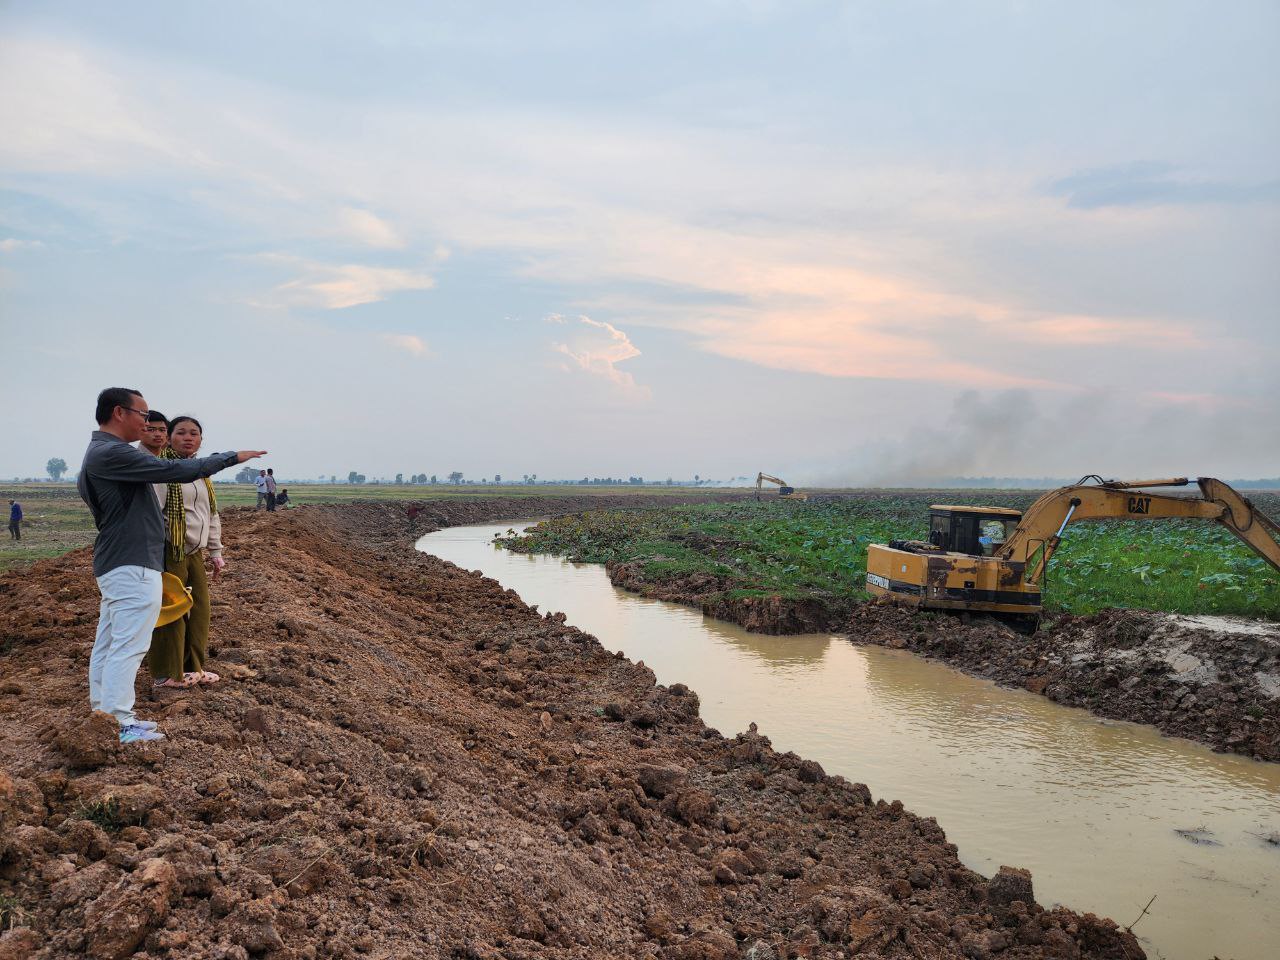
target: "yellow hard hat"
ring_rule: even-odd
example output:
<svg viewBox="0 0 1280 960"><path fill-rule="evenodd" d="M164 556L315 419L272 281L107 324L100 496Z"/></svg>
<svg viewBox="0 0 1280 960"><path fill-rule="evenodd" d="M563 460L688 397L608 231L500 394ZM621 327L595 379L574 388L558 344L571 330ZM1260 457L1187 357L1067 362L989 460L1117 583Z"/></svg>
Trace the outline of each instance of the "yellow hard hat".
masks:
<svg viewBox="0 0 1280 960"><path fill-rule="evenodd" d="M162 576L162 607L156 624L157 628L165 626L177 620L186 615L193 605L191 592L176 575L166 572Z"/></svg>

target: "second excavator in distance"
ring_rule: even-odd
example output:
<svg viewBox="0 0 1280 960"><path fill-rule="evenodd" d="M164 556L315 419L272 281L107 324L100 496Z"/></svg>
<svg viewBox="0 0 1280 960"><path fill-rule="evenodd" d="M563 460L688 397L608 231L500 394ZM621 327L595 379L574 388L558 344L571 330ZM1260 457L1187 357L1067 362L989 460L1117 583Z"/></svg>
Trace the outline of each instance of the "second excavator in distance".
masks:
<svg viewBox="0 0 1280 960"><path fill-rule="evenodd" d="M759 472L756 481L756 501L760 500L763 483L768 482L779 486L778 499L783 499L804 501L808 499L808 494L797 491L782 479Z"/></svg>
<svg viewBox="0 0 1280 960"><path fill-rule="evenodd" d="M1200 496L1151 493L1148 488L1184 487L1193 482L1187 478L1129 481L1105 480L1093 475L1040 496L1025 512L995 507L933 505L930 510L930 527L927 540L895 540L868 548L866 589L874 596L886 595L907 604L924 608L993 613L1009 618L1025 629L1034 629L1042 610L1042 587L1046 568L1069 522L1104 519L1185 519L1213 521L1223 526L1280 571L1280 527L1228 484L1213 478L1197 478Z"/></svg>

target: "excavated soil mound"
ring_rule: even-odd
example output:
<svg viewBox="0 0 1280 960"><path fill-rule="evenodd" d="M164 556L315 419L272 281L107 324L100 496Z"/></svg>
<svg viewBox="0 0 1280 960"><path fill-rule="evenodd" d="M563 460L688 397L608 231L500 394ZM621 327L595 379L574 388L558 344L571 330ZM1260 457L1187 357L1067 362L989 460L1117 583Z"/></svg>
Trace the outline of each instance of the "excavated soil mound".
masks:
<svg viewBox="0 0 1280 960"><path fill-rule="evenodd" d="M646 561L613 561L606 563L606 570L613 585L645 597L695 607L708 616L738 625L749 631L774 635L784 635L826 631L842 624L854 607L854 603L827 597L787 598L776 596L727 596L733 587L728 578L711 573L698 573L655 580L645 576Z"/></svg>
<svg viewBox="0 0 1280 960"><path fill-rule="evenodd" d="M1226 618L1181 616L1143 611L1112 610L1085 617L1061 616L1028 638L987 617L965 622L956 616L918 614L882 601L863 605L855 611L845 628L853 641L905 649L1005 684L1020 686L1067 705L1083 707L1102 716L1151 724L1166 733L1197 740L1217 749L1280 762L1280 625Z"/></svg>
<svg viewBox="0 0 1280 960"><path fill-rule="evenodd" d="M793 755L776 753L754 730L727 739L700 723L696 694L680 685L657 687L651 670L608 653L557 615L541 616L494 582L411 550L402 506L352 505L270 514L230 511L225 525L230 567L215 587L213 668L225 679L212 687L159 700L140 695L140 713L158 721L170 739L160 746L119 746L110 718L86 712L86 673L98 602L87 550L0 579L0 928L0 958L378 958L593 958L970 957L1142 958L1134 938L1104 919L1036 906L1029 874L1009 867L989 881L962 866L939 826ZM421 524L528 515L529 501L433 505Z"/></svg>

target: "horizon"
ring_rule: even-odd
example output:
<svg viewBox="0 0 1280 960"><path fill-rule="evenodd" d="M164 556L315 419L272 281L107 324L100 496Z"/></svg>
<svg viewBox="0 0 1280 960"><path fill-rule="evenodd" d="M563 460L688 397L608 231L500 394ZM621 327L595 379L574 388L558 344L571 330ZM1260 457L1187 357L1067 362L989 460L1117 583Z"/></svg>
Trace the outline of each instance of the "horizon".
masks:
<svg viewBox="0 0 1280 960"><path fill-rule="evenodd" d="M353 480L337 475L310 478L277 476L278 483L308 486L417 486L427 487L481 486L490 487L535 486L620 486L645 487L690 486L705 489L755 489L755 483L750 477L710 478L642 476L616 477L587 476L580 479L523 477L519 479L500 474L493 477L450 479L445 474L425 475L431 479L398 479L394 477L361 475L361 479ZM1062 486L1076 485L1077 481L1063 477L939 477L916 484L833 487L806 487L811 491L872 490L927 490L943 489L966 490L1047 490ZM1280 490L1280 477L1258 477L1254 478L1228 478L1223 482L1241 489L1267 491ZM68 472L67 476L54 480L50 476L0 479L0 483L27 485L41 484L75 486L75 472ZM252 484L252 479L216 475L210 479L216 484ZM776 487L764 487L764 493L777 493ZM1196 478L1188 478L1193 484Z"/></svg>

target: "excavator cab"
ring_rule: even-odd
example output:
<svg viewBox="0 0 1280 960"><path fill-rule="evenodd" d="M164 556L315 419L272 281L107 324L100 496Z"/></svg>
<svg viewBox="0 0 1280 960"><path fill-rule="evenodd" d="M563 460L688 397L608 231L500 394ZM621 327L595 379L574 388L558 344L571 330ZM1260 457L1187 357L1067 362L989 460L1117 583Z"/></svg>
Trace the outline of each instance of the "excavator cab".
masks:
<svg viewBox="0 0 1280 960"><path fill-rule="evenodd" d="M928 542L941 550L973 556L992 556L1013 534L1021 518L1020 511L1002 508L934 505L931 509Z"/></svg>

